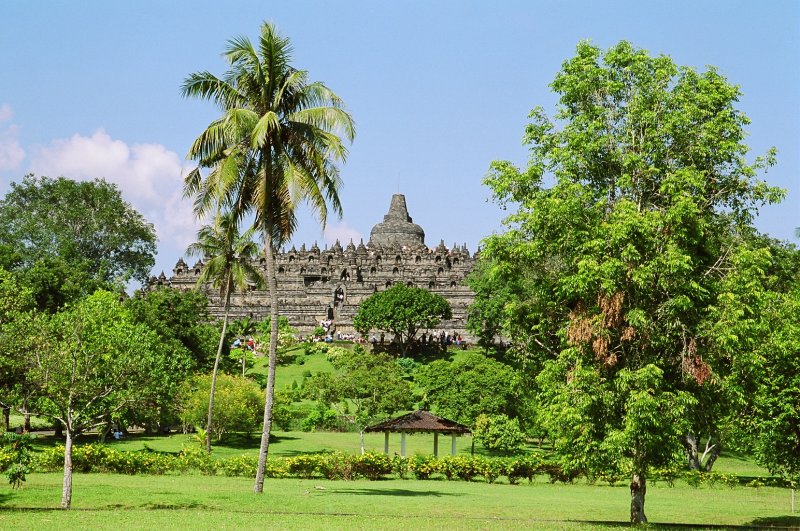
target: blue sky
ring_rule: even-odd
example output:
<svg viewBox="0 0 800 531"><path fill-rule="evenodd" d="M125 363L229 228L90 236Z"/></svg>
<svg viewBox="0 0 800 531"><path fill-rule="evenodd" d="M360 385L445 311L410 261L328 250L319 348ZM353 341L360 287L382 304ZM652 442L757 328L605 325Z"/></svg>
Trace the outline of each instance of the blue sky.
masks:
<svg viewBox="0 0 800 531"><path fill-rule="evenodd" d="M473 252L482 238L501 228L502 211L487 201L489 193L481 183L492 160L505 159L524 166L527 152L521 141L528 111L537 104L552 112L556 101L547 86L582 38L606 48L624 38L652 53L670 54L677 63L702 69L712 64L743 91L740 107L752 120L748 138L753 157L776 145L779 163L765 178L790 191L785 203L763 210L757 226L775 237L794 240L793 228L800 226L800 1L781 1L439 1L349 2L319 1L139 2L4 0L0 8L0 194L27 173L87 179L101 176L119 185L125 198L156 225L160 243L155 271L169 273L197 230L187 201L180 199L182 175L191 164L183 159L193 139L216 115L216 108L205 102L181 99L179 87L187 74L204 69L221 75L226 67L220 55L228 39L239 35L256 36L261 21L272 21L294 43L294 64L334 90L345 100L357 123L357 136L342 171L344 219L330 219L325 234L311 217L304 214L294 242L368 241L370 228L382 219L393 193L405 193L412 218L425 229L427 245L465 243Z"/></svg>

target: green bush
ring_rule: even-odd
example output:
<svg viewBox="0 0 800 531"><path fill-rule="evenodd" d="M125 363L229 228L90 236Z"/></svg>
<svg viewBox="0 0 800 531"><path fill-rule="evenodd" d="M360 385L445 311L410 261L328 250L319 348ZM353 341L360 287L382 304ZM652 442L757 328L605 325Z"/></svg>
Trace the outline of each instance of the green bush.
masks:
<svg viewBox="0 0 800 531"><path fill-rule="evenodd" d="M233 457L226 459L220 462L218 468L224 475L235 477L256 477L258 458L253 456L241 455L242 456ZM276 476L268 476L272 477Z"/></svg>
<svg viewBox="0 0 800 531"><path fill-rule="evenodd" d="M224 374L219 374L216 382L212 430L219 440L226 431L243 431L249 434L257 428L261 420L263 405L262 393L258 385L249 378ZM202 375L194 378L183 386L180 392L179 407L181 422L186 426L194 426L205 427L207 422L208 408L211 384L211 375Z"/></svg>
<svg viewBox="0 0 800 531"><path fill-rule="evenodd" d="M329 348L328 344L323 342L309 342L304 344L304 351L307 356L311 355L322 354L326 354Z"/></svg>
<svg viewBox="0 0 800 531"><path fill-rule="evenodd" d="M473 434L476 440L480 442L487 450L507 454L512 454L520 451L525 441L525 436L521 430L517 419L511 419L503 414L491 415L481 414L476 419Z"/></svg>
<svg viewBox="0 0 800 531"><path fill-rule="evenodd" d="M391 457L385 454L379 453L364 453L366 454L354 456L353 463L353 472L355 477L362 477L371 480L377 480L389 474L393 473L393 462Z"/></svg>
<svg viewBox="0 0 800 531"><path fill-rule="evenodd" d="M301 427L303 431L311 431L331 429L335 427L337 418L337 412L324 406L324 404L319 403L317 407L309 413L303 421Z"/></svg>
<svg viewBox="0 0 800 531"><path fill-rule="evenodd" d="M195 470L207 475L215 475L219 462L213 459L210 454L198 446L189 446L182 449L175 460L174 466L174 470L185 472L186 471Z"/></svg>
<svg viewBox="0 0 800 531"><path fill-rule="evenodd" d="M408 460L408 471L414 474L417 479L424 480L428 479L435 473L439 472L438 461L437 459L430 455L422 454L416 454Z"/></svg>

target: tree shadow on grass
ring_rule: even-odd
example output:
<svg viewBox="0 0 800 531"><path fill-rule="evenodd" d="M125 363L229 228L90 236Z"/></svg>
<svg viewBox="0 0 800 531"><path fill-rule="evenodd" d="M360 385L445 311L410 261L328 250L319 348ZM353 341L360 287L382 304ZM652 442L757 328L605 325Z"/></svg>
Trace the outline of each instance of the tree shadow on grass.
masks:
<svg viewBox="0 0 800 531"><path fill-rule="evenodd" d="M796 515L783 515L785 516L767 517L757 518L748 523L748 525L760 528L770 527L794 529L800 529L800 516Z"/></svg>
<svg viewBox="0 0 800 531"><path fill-rule="evenodd" d="M352 488L347 488L341 489L338 488L334 489L326 489L335 494L345 494L373 496L387 496L410 497L426 497L463 496L463 494L445 492L430 490L422 491L403 489L374 489Z"/></svg>
<svg viewBox="0 0 800 531"><path fill-rule="evenodd" d="M668 523L658 523L650 522L644 525L644 529L668 529L672 530L687 529L707 530L711 529L718 530L723 530L727 529L734 530L769 527L774 525L776 529L787 528L794 529L791 524L771 524L768 522L763 524L755 523L761 521L761 518L748 524L740 525L710 524ZM564 521L584 525L614 528L631 528L636 526L627 521L595 520L566 520Z"/></svg>
<svg viewBox="0 0 800 531"><path fill-rule="evenodd" d="M258 449L260 446L260 433L247 434L238 432L231 432L225 434L220 442L212 441L212 446L240 449ZM277 444L286 441L297 440L297 437L287 436L279 436L270 433L270 445Z"/></svg>

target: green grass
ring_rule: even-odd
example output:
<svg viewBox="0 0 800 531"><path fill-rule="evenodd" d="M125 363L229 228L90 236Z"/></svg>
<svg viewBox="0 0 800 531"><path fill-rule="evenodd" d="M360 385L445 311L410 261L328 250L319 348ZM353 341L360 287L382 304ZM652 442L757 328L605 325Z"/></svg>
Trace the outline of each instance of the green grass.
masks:
<svg viewBox="0 0 800 531"><path fill-rule="evenodd" d="M628 489L624 486L556 485L539 482L517 486L438 481L394 480L380 481L266 480L264 496L252 494L252 479L196 476L129 476L102 474L77 474L74 479L73 511L56 511L60 498L61 474L31 474L24 488L16 492L6 485L0 485L0 528L61 529L151 529L155 528L322 529L540 529L597 528L626 525L629 503ZM645 509L651 522L714 527L722 525L800 525L800 517L789 515L789 491L775 488L714 487L698 488L649 484Z"/></svg>
<svg viewBox="0 0 800 531"><path fill-rule="evenodd" d="M321 372L336 372L332 365L327 359L325 354L304 355L303 350L303 346L301 345L288 350L286 354L286 358L293 359L299 355L305 362L301 365L291 361L285 362L281 362L276 369L276 378L275 387L277 391L283 391L294 382L301 385L308 371L314 374ZM253 368L248 372L259 374L266 376L268 359L265 357L260 357L255 360Z"/></svg>
<svg viewBox="0 0 800 531"><path fill-rule="evenodd" d="M360 452L359 433L305 432L279 432L273 432L270 447L270 455L288 456L334 450L349 453ZM178 452L186 445L197 445L193 434L186 435L178 433L167 436L160 435L154 436L135 434L119 441L107 440L109 446L122 450L139 450L147 447L156 451L169 452ZM247 437L242 434L227 434L221 443L213 442L213 456L219 458L225 458L244 454L257 455L260 443L260 433ZM406 436L406 455L417 453L433 454L433 435L425 434L416 434ZM385 436L381 433L366 433L365 438L365 451L383 452ZM457 437L457 453L468 456L471 446L471 437ZM33 443L40 448L63 442L51 436L38 436ZM449 455L451 442L450 437L439 437L439 455ZM390 434L390 453L400 453L400 434ZM76 441L77 445L97 442L97 437L90 435L83 435ZM481 449L477 447L475 452L479 454Z"/></svg>

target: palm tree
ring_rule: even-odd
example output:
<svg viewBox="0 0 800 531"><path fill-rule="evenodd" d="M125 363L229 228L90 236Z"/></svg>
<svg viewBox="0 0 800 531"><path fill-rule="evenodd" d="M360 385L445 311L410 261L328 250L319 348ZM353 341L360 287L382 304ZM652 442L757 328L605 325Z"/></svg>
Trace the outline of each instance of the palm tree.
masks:
<svg viewBox="0 0 800 531"><path fill-rule="evenodd" d="M198 232L198 241L188 247L187 254L196 256L207 257L198 279L198 287L210 282L219 289L220 299L224 301L224 313L222 329L213 369L209 401L207 425L205 436L206 451L211 452L211 439L214 399L216 383L220 360L228 327L231 294L236 288L245 289L249 280L259 286L264 283L259 271L251 264L258 251L257 244L253 241L254 229L250 229L240 236L237 217L231 212L217 214L213 225L205 225Z"/></svg>
<svg viewBox="0 0 800 531"><path fill-rule="evenodd" d="M198 161L199 167L185 178L184 192L195 197L196 213L207 211L215 200L231 206L240 217L255 214L254 224L263 236L272 329L269 346L269 364L263 427L255 492L262 492L271 427L278 330L277 282L274 257L277 249L290 238L296 227L295 206L304 201L309 204L324 228L328 213L328 203L336 214L342 215L338 191L341 184L337 163L344 161L347 153L342 137L351 142L355 134L354 124L341 99L323 84L318 82L309 83L306 71L296 69L290 65L292 49L289 40L281 36L272 24L263 23L256 48L245 36L230 40L223 55L230 67L221 79L208 72L191 73L182 86L184 96L211 100L219 106L224 114L208 126L195 141L188 156ZM206 178L200 174L200 167L212 169Z"/></svg>

